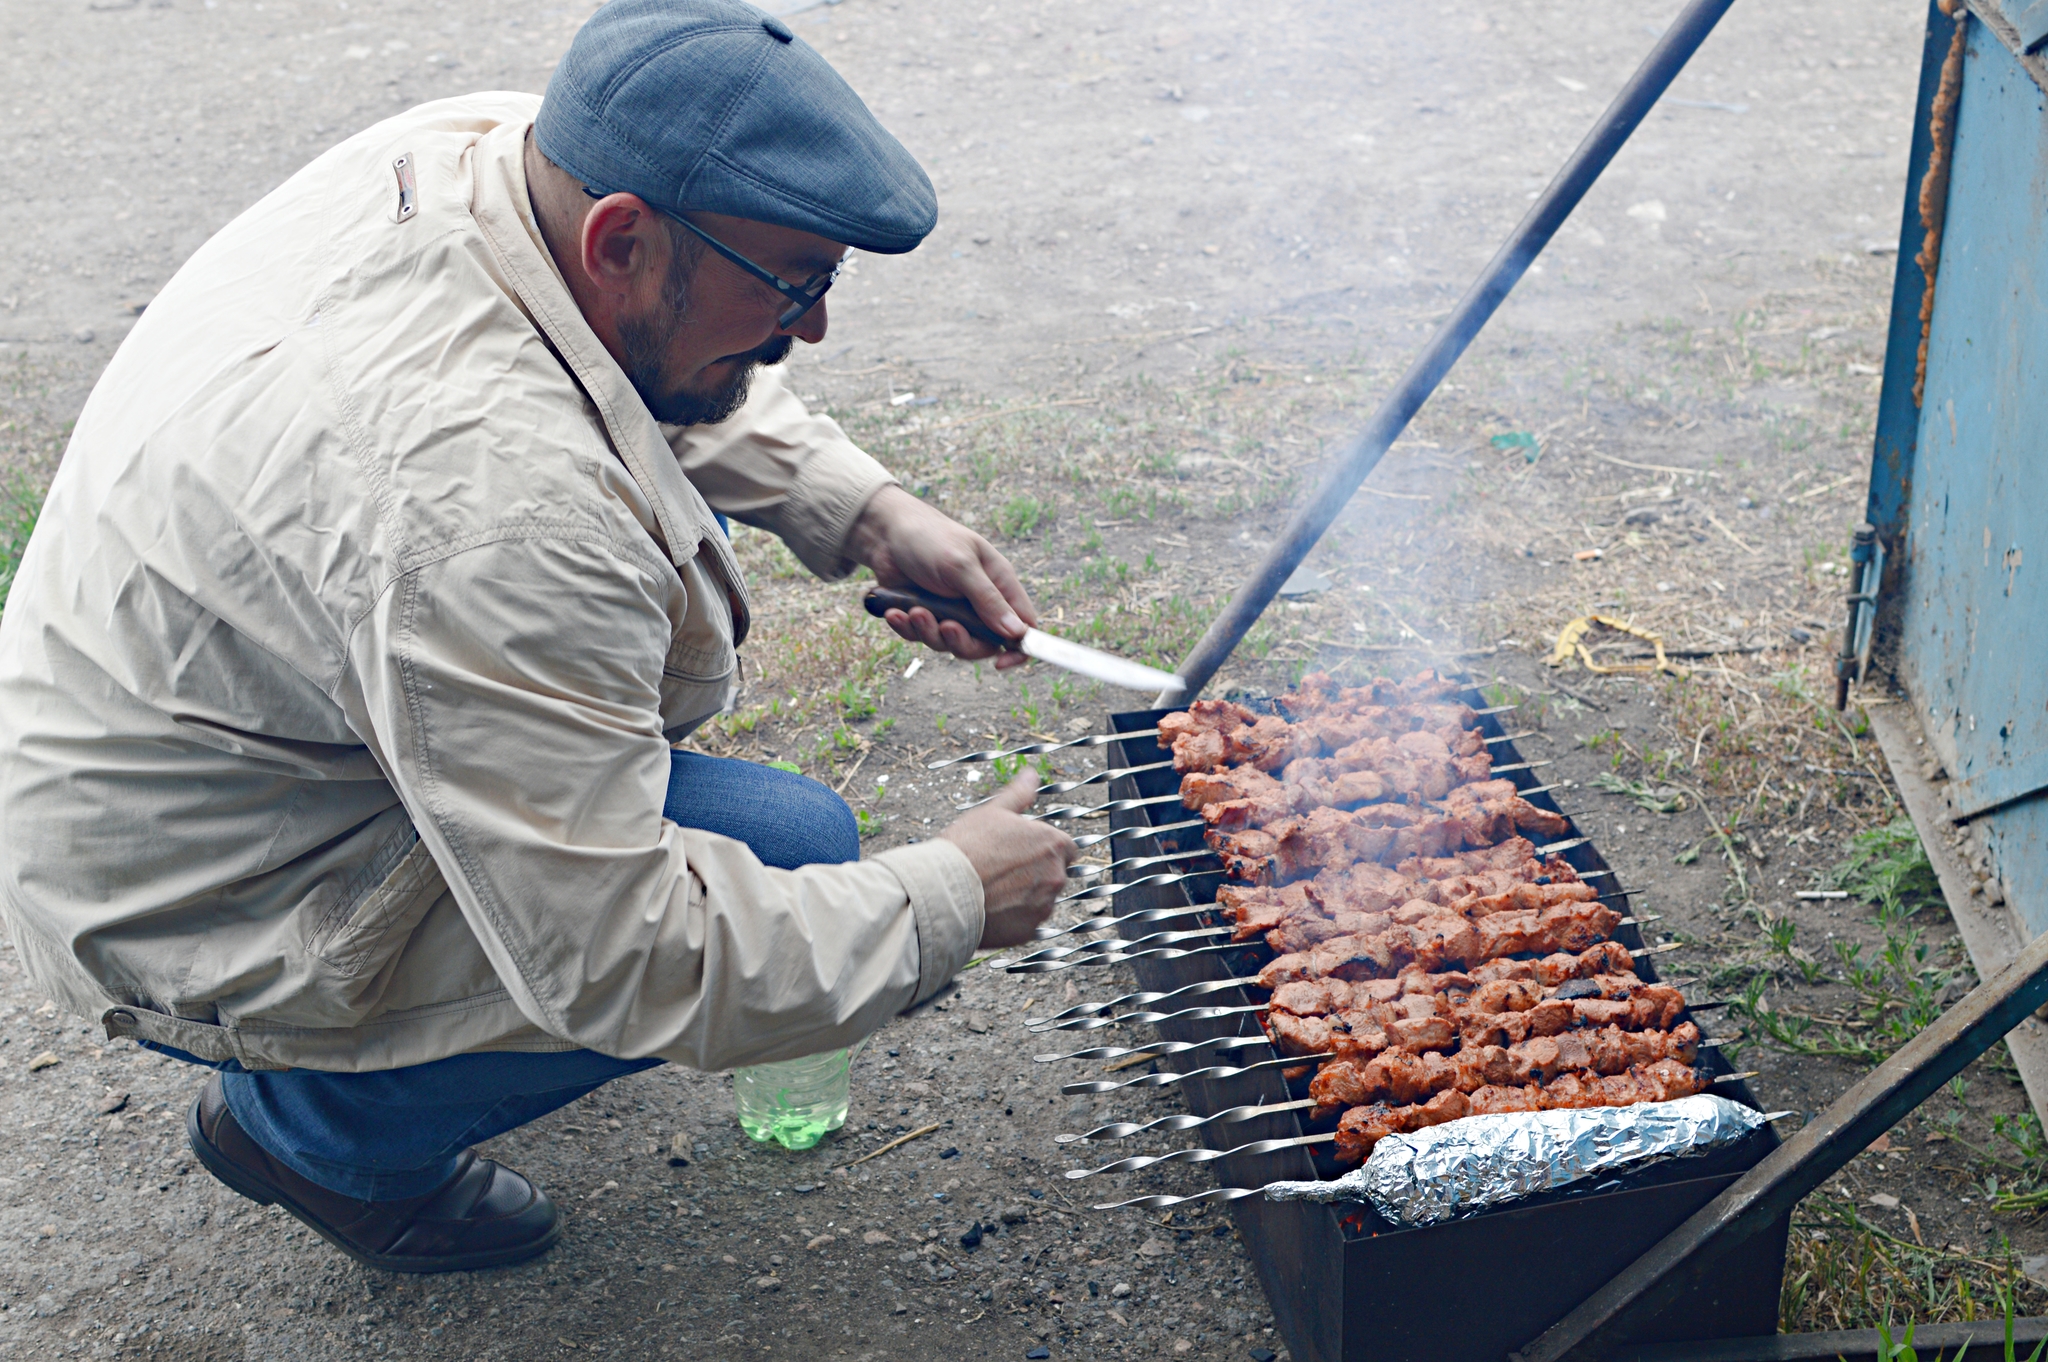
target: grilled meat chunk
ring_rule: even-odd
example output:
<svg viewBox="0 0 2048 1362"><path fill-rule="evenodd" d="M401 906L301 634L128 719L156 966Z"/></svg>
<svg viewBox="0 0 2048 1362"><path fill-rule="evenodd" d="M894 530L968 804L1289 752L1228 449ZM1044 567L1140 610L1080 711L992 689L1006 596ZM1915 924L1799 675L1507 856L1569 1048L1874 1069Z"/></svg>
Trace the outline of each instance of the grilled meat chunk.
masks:
<svg viewBox="0 0 2048 1362"><path fill-rule="evenodd" d="M1399 1107L1380 1105L1350 1109L1341 1119L1336 1134L1335 1153L1339 1162L1354 1163L1363 1160L1380 1139L1392 1134L1408 1133L1459 1119L1471 1113L1470 1099L1453 1088L1437 1094L1424 1103Z"/></svg>

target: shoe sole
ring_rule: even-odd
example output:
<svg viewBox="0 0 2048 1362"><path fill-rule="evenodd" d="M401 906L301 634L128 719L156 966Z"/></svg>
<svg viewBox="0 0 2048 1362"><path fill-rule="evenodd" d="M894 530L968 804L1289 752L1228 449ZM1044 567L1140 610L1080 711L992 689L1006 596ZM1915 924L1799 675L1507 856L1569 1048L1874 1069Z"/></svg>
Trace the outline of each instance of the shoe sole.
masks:
<svg viewBox="0 0 2048 1362"><path fill-rule="evenodd" d="M204 1134L200 1124L200 1099L195 1097L188 1111L186 1123L189 1144L194 1154L213 1177L235 1192L259 1204L281 1206L335 1248L365 1266L401 1273L422 1274L486 1269L521 1262L547 1252L558 1241L563 1228L559 1217L544 1237L530 1243L482 1253L436 1257L385 1255L368 1252L338 1236L332 1229L282 1190L253 1178L227 1158Z"/></svg>

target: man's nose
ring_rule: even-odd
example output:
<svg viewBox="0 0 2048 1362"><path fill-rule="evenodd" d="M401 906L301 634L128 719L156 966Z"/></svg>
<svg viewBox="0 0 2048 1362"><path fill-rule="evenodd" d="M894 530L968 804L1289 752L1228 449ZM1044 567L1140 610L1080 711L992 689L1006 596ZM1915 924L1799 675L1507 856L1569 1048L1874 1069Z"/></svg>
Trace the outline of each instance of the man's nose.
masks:
<svg viewBox="0 0 2048 1362"><path fill-rule="evenodd" d="M791 326L785 329L785 334L789 334L806 343L815 345L823 340L828 330L827 300L821 299Z"/></svg>

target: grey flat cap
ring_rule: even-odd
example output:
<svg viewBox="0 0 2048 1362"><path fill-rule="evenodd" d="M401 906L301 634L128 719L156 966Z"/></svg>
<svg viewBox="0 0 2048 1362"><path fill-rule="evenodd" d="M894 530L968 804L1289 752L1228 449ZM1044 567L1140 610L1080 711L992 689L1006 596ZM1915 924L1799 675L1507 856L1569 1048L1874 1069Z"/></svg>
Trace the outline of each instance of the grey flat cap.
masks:
<svg viewBox="0 0 2048 1362"><path fill-rule="evenodd" d="M709 211L808 231L870 252L896 254L913 250L934 227L938 211L932 184L914 157L889 133L827 61L779 20L740 0L610 0L580 29L549 83L534 131L540 151L593 190L634 193L660 209Z"/></svg>

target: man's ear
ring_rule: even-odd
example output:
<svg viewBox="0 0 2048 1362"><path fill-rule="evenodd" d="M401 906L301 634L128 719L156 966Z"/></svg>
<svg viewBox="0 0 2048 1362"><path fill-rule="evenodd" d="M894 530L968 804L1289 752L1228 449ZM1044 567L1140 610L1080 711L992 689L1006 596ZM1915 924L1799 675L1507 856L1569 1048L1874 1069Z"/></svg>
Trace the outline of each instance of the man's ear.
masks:
<svg viewBox="0 0 2048 1362"><path fill-rule="evenodd" d="M617 192L596 201L586 214L580 228L580 263L587 278L598 291L622 303L635 299L650 280L665 277L668 240L655 212L639 196Z"/></svg>

